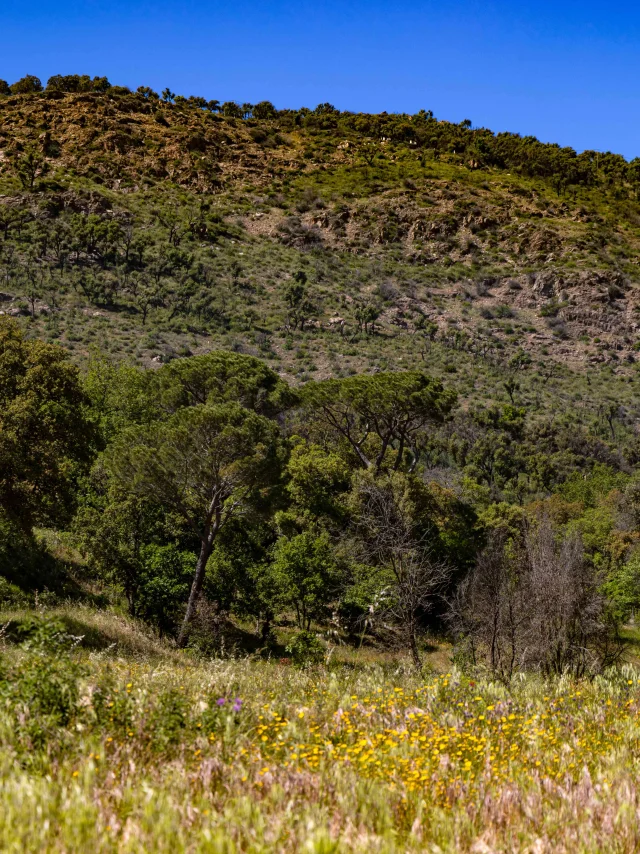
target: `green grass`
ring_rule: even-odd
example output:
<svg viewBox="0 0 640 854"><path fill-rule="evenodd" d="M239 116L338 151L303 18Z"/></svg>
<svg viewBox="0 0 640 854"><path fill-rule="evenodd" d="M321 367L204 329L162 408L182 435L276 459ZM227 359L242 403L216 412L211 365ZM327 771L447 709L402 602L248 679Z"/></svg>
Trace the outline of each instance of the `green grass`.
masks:
<svg viewBox="0 0 640 854"><path fill-rule="evenodd" d="M640 757L640 683L629 666L588 683L562 678L548 683L531 676L517 680L509 688L481 677L469 678L448 664L445 650L440 655L441 673L427 669L420 677L401 661L339 660L306 671L278 661L197 659L152 638L131 621L86 609L61 608L39 615L22 645L9 642L7 630L0 658L0 850L11 852L381 852L633 852L640 843L640 826L635 808ZM84 629L90 644L69 649L68 640L56 634L62 623L67 630ZM1 622L26 625L28 612L3 613Z"/></svg>

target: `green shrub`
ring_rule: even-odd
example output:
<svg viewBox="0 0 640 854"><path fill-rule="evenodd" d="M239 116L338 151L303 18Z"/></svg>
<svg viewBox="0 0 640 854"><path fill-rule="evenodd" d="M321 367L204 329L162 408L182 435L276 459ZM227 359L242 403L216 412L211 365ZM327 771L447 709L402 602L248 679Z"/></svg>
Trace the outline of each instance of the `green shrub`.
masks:
<svg viewBox="0 0 640 854"><path fill-rule="evenodd" d="M16 585L11 583L4 577L0 576L0 607L18 607L26 605L29 600L23 591Z"/></svg>
<svg viewBox="0 0 640 854"><path fill-rule="evenodd" d="M173 545L160 546L152 544L142 547L141 554L143 567L139 598L139 610L144 619L156 627L161 635L170 634L175 630L180 610L186 601L194 571L195 557L192 553L182 551Z"/></svg>
<svg viewBox="0 0 640 854"><path fill-rule="evenodd" d="M15 627L15 634L24 648L30 650L48 654L56 654L63 650L69 649L73 644L75 639L66 632L64 624L59 619L34 615L21 620Z"/></svg>
<svg viewBox="0 0 640 854"><path fill-rule="evenodd" d="M50 641L50 636L59 634L51 621L35 630L34 636L40 642L40 651L26 655L17 665L8 666L3 662L0 666L0 701L8 718L16 740L16 746L29 762L36 761L38 752L46 749L49 754L56 748L62 735L61 728L69 727L81 711L79 683L83 670L78 663L58 650L54 656L41 651Z"/></svg>
<svg viewBox="0 0 640 854"><path fill-rule="evenodd" d="M294 638L286 648L286 652L290 655L295 665L301 667L320 664L325 659L325 649L323 645L314 633L310 631L300 631Z"/></svg>

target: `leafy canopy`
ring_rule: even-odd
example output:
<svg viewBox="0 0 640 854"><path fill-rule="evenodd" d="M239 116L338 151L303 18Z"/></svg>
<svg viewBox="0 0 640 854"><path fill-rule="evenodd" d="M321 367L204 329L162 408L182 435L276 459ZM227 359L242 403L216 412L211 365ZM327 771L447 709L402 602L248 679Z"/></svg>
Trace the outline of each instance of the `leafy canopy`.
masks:
<svg viewBox="0 0 640 854"><path fill-rule="evenodd" d="M67 519L74 506L76 480L84 465L89 461L93 447L93 432L86 416L85 401L77 368L70 363L65 352L59 347L36 341L26 341L16 323L7 318L0 318L0 505L8 516L27 529L36 524L57 524Z"/></svg>
<svg viewBox="0 0 640 854"><path fill-rule="evenodd" d="M379 471L389 465L388 460L394 450L391 466L395 471L406 465L410 471L414 470L421 453L421 435L427 425L444 421L456 400L454 393L445 389L441 383L418 371L362 375L340 380L332 379L307 385L303 391L303 403L331 433L344 440L361 466Z"/></svg>
<svg viewBox="0 0 640 854"><path fill-rule="evenodd" d="M264 362L249 356L222 351L216 352L172 362L157 372L156 379L157 394L163 408L172 412L182 407L233 401L264 416L272 417L295 403L295 394Z"/></svg>
<svg viewBox="0 0 640 854"><path fill-rule="evenodd" d="M119 481L131 492L152 500L179 513L201 540L206 537L214 515L219 526L233 513L241 511L255 491L268 485L279 462L280 435L275 423L234 403L213 406L202 405L181 409L166 421L126 431L108 452L109 465Z"/></svg>

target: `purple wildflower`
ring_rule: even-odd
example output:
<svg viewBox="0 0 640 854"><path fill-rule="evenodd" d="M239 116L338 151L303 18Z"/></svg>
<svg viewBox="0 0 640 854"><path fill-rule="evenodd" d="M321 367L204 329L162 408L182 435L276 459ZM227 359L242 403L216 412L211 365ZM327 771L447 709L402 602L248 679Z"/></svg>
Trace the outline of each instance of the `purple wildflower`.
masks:
<svg viewBox="0 0 640 854"><path fill-rule="evenodd" d="M217 700L217 704L218 706L222 706L225 705L226 701L226 698L222 697Z"/></svg>
<svg viewBox="0 0 640 854"><path fill-rule="evenodd" d="M238 698L236 698L233 707L233 711L236 712L240 712L242 707L242 699Z"/></svg>

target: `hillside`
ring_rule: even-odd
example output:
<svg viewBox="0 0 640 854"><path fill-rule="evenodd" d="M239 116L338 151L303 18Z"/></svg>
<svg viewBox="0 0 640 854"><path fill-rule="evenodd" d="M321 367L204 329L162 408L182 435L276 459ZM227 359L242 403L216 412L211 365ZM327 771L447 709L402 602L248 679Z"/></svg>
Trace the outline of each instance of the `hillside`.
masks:
<svg viewBox="0 0 640 854"><path fill-rule="evenodd" d="M584 371L603 364L632 377L638 322L637 248L640 244L640 217L634 166L613 155L580 154L532 140L440 122L429 116L366 116L337 113L327 104L313 111L280 111L265 119L228 117L188 101L170 103L116 89L102 93L49 91L0 97L0 216L4 312L33 315L33 333L60 340L81 357L93 342L107 343L110 351L148 361L222 345L262 353L288 374L324 376L383 363L397 366L420 357L431 339L455 350L507 358L522 349L534 358ZM310 303L302 353L288 349L286 284L298 269L307 274ZM352 339L367 328L366 316L375 319L374 336L354 349Z"/></svg>
<svg viewBox="0 0 640 854"><path fill-rule="evenodd" d="M638 851L637 786L639 760L640 424L637 249L640 245L640 163L438 120L431 115L355 115L332 108L286 110L112 86L106 78L54 77L46 84L30 77L0 85L0 849L20 851L384 852L603 851Z"/></svg>

